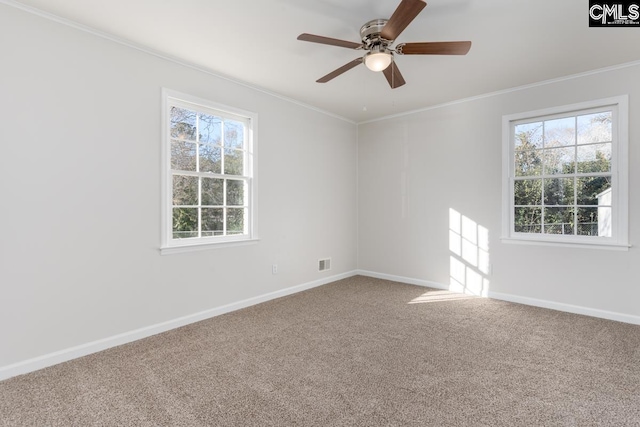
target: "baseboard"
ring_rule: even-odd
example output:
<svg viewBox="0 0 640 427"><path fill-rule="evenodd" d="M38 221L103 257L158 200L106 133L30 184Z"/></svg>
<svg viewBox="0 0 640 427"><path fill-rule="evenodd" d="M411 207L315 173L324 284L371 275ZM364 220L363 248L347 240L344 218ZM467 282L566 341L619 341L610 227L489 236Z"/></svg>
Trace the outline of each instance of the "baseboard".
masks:
<svg viewBox="0 0 640 427"><path fill-rule="evenodd" d="M448 290L448 286L435 282L425 280L393 275L387 274L364 270L356 270L356 274L364 276L393 281L425 287Z"/></svg>
<svg viewBox="0 0 640 427"><path fill-rule="evenodd" d="M571 313L584 315L632 324L640 325L640 316L631 315L603 310L539 299L489 291L488 296L489 298L532 306L556 310ZM439 289L448 289L448 286L440 283L417 279L363 270L356 270L356 273L360 275L405 283Z"/></svg>
<svg viewBox="0 0 640 427"><path fill-rule="evenodd" d="M359 275L438 289L449 289L446 285L430 281L363 270L355 270L349 272L336 275L229 304L120 334L26 360L9 365L0 368L0 381L16 376L31 372L144 338L193 323L278 298L293 294L352 276ZM640 325L640 316L631 315L538 299L494 292L489 292L489 298L595 317L627 323Z"/></svg>
<svg viewBox="0 0 640 427"><path fill-rule="evenodd" d="M0 381L16 376L31 372L121 345L200 321L278 298L293 294L329 283L356 275L355 271L349 272L322 278L314 281L280 290L185 316L102 339L90 342L5 366L0 368Z"/></svg>
<svg viewBox="0 0 640 427"><path fill-rule="evenodd" d="M502 293L494 292L489 291L488 296L489 298L522 304L577 314L617 321L632 324L640 325L640 316L637 316L597 309L545 300Z"/></svg>

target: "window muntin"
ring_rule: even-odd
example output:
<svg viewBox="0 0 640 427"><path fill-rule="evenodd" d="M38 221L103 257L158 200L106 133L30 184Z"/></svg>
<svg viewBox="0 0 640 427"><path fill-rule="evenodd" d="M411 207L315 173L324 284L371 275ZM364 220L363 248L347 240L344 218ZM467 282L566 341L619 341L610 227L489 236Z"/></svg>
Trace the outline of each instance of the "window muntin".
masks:
<svg viewBox="0 0 640 427"><path fill-rule="evenodd" d="M508 116L503 119L508 138L506 171L509 190L505 194L505 238L554 242L619 245L626 245L626 155L621 157L621 153L626 152L626 130L619 129L627 124L623 118L626 113L626 96L600 103L592 103L540 112Z"/></svg>
<svg viewBox="0 0 640 427"><path fill-rule="evenodd" d="M248 240L255 238L255 222L253 200L254 185L253 132L255 116L250 113L241 114L226 107L222 107L182 94L172 94L166 90L164 99L165 143L164 163L165 179L165 204L163 247L188 246Z"/></svg>

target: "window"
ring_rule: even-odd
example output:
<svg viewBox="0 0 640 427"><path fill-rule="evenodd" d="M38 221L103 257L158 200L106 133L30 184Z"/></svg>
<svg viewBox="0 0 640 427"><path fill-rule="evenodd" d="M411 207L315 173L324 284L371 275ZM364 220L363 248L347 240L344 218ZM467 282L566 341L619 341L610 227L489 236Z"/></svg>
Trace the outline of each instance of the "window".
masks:
<svg viewBox="0 0 640 427"><path fill-rule="evenodd" d="M256 239L254 154L256 115L171 91L163 90L163 222L162 253L222 244L244 242Z"/></svg>
<svg viewBox="0 0 640 427"><path fill-rule="evenodd" d="M628 246L627 134L628 122L628 97L620 97L503 117L504 148L503 239L576 245Z"/></svg>

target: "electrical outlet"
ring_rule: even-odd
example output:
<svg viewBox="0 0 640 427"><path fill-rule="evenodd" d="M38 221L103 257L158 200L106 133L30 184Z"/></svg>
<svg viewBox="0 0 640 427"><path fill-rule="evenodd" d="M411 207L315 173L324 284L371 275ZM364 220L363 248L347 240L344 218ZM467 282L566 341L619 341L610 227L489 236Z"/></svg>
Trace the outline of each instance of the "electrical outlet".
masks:
<svg viewBox="0 0 640 427"><path fill-rule="evenodd" d="M272 267L272 274L278 274L278 266L277 264L273 264Z"/></svg>

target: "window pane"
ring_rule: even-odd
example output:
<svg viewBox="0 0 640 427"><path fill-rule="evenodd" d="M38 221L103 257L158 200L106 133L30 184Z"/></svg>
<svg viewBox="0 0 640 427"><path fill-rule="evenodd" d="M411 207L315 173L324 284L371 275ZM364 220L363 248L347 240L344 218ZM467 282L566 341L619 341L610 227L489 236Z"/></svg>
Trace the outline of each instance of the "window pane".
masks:
<svg viewBox="0 0 640 427"><path fill-rule="evenodd" d="M575 204L574 183L574 178L555 178L553 179L544 179L544 186L545 190L544 199L544 205L571 205Z"/></svg>
<svg viewBox="0 0 640 427"><path fill-rule="evenodd" d="M607 237L611 237L612 233L611 212L611 207L593 207L591 208L578 208L578 235L594 236Z"/></svg>
<svg viewBox="0 0 640 427"><path fill-rule="evenodd" d="M240 149L244 149L244 126L242 123L230 120L225 122L225 147Z"/></svg>
<svg viewBox="0 0 640 427"><path fill-rule="evenodd" d="M223 208L202 208L202 236L205 237L223 235Z"/></svg>
<svg viewBox="0 0 640 427"><path fill-rule="evenodd" d="M221 148L217 146L209 144L200 144L200 171L202 172L221 173Z"/></svg>
<svg viewBox="0 0 640 427"><path fill-rule="evenodd" d="M198 237L198 217L197 208L173 208L173 239L184 238L189 238Z"/></svg>
<svg viewBox="0 0 640 427"><path fill-rule="evenodd" d="M225 158L224 159L225 164L224 169L224 174L238 175L242 175L244 169L243 167L244 153L245 152L231 149L225 149L224 154Z"/></svg>
<svg viewBox="0 0 640 427"><path fill-rule="evenodd" d="M545 234L550 234L573 235L574 212L574 208L561 207L563 208L545 208L544 211L545 216L544 221L544 230Z"/></svg>
<svg viewBox="0 0 640 427"><path fill-rule="evenodd" d="M171 168L175 170L196 171L196 164L197 152L195 143L172 140L171 143Z"/></svg>
<svg viewBox="0 0 640 427"><path fill-rule="evenodd" d="M221 141L222 118L205 114L199 114L199 141L209 143L216 144L220 145Z"/></svg>
<svg viewBox="0 0 640 427"><path fill-rule="evenodd" d="M530 233L541 233L541 222L542 212L540 207L516 207L514 213L514 228L515 232Z"/></svg>
<svg viewBox="0 0 640 427"><path fill-rule="evenodd" d="M170 129L171 137L185 140L196 141L197 130L196 127L196 112L178 107L172 106L170 113Z"/></svg>
<svg viewBox="0 0 640 427"><path fill-rule="evenodd" d="M244 221L246 209L240 208L227 208L227 235L244 234Z"/></svg>
<svg viewBox="0 0 640 427"><path fill-rule="evenodd" d="M579 146L577 148L577 168L579 173L604 172L608 172L611 170L612 148L612 143L606 143L604 144L598 144Z"/></svg>
<svg viewBox="0 0 640 427"><path fill-rule="evenodd" d="M536 176L542 174L542 163L541 150L530 150L526 151L515 151L515 176Z"/></svg>
<svg viewBox="0 0 640 427"><path fill-rule="evenodd" d="M598 113L580 116L577 117L578 131L578 144L582 144L602 142L608 142L612 141L612 111Z"/></svg>
<svg viewBox="0 0 640 427"><path fill-rule="evenodd" d="M542 198L542 179L534 179L532 180L518 180L514 182L514 205L540 205Z"/></svg>
<svg viewBox="0 0 640 427"><path fill-rule="evenodd" d="M578 187L578 205L611 205L611 176L603 176L601 177L580 177L577 179Z"/></svg>
<svg viewBox="0 0 640 427"><path fill-rule="evenodd" d="M577 212L577 235L598 236L598 207L592 208L579 208Z"/></svg>
<svg viewBox="0 0 640 427"><path fill-rule="evenodd" d="M542 122L537 122L533 123L529 123L515 126L515 142L514 146L516 151L523 150L529 150L535 148L542 148L542 129L543 127Z"/></svg>
<svg viewBox="0 0 640 427"><path fill-rule="evenodd" d="M227 205L234 206L240 206L244 205L244 190L245 182L238 180L227 180Z"/></svg>
<svg viewBox="0 0 640 427"><path fill-rule="evenodd" d="M576 140L575 129L575 118L573 117L544 121L544 145L546 148L570 145L574 145Z"/></svg>
<svg viewBox="0 0 640 427"><path fill-rule="evenodd" d="M196 177L179 175L173 175L173 206L195 205L198 205L198 178Z"/></svg>
<svg viewBox="0 0 640 427"><path fill-rule="evenodd" d="M220 206L224 204L223 195L223 181L225 180L220 179L206 178L202 178L202 205L205 206L210 205L216 206Z"/></svg>
<svg viewBox="0 0 640 427"><path fill-rule="evenodd" d="M575 150L574 146L569 148L560 148L544 150L544 160L545 174L569 174L574 173L575 161Z"/></svg>

